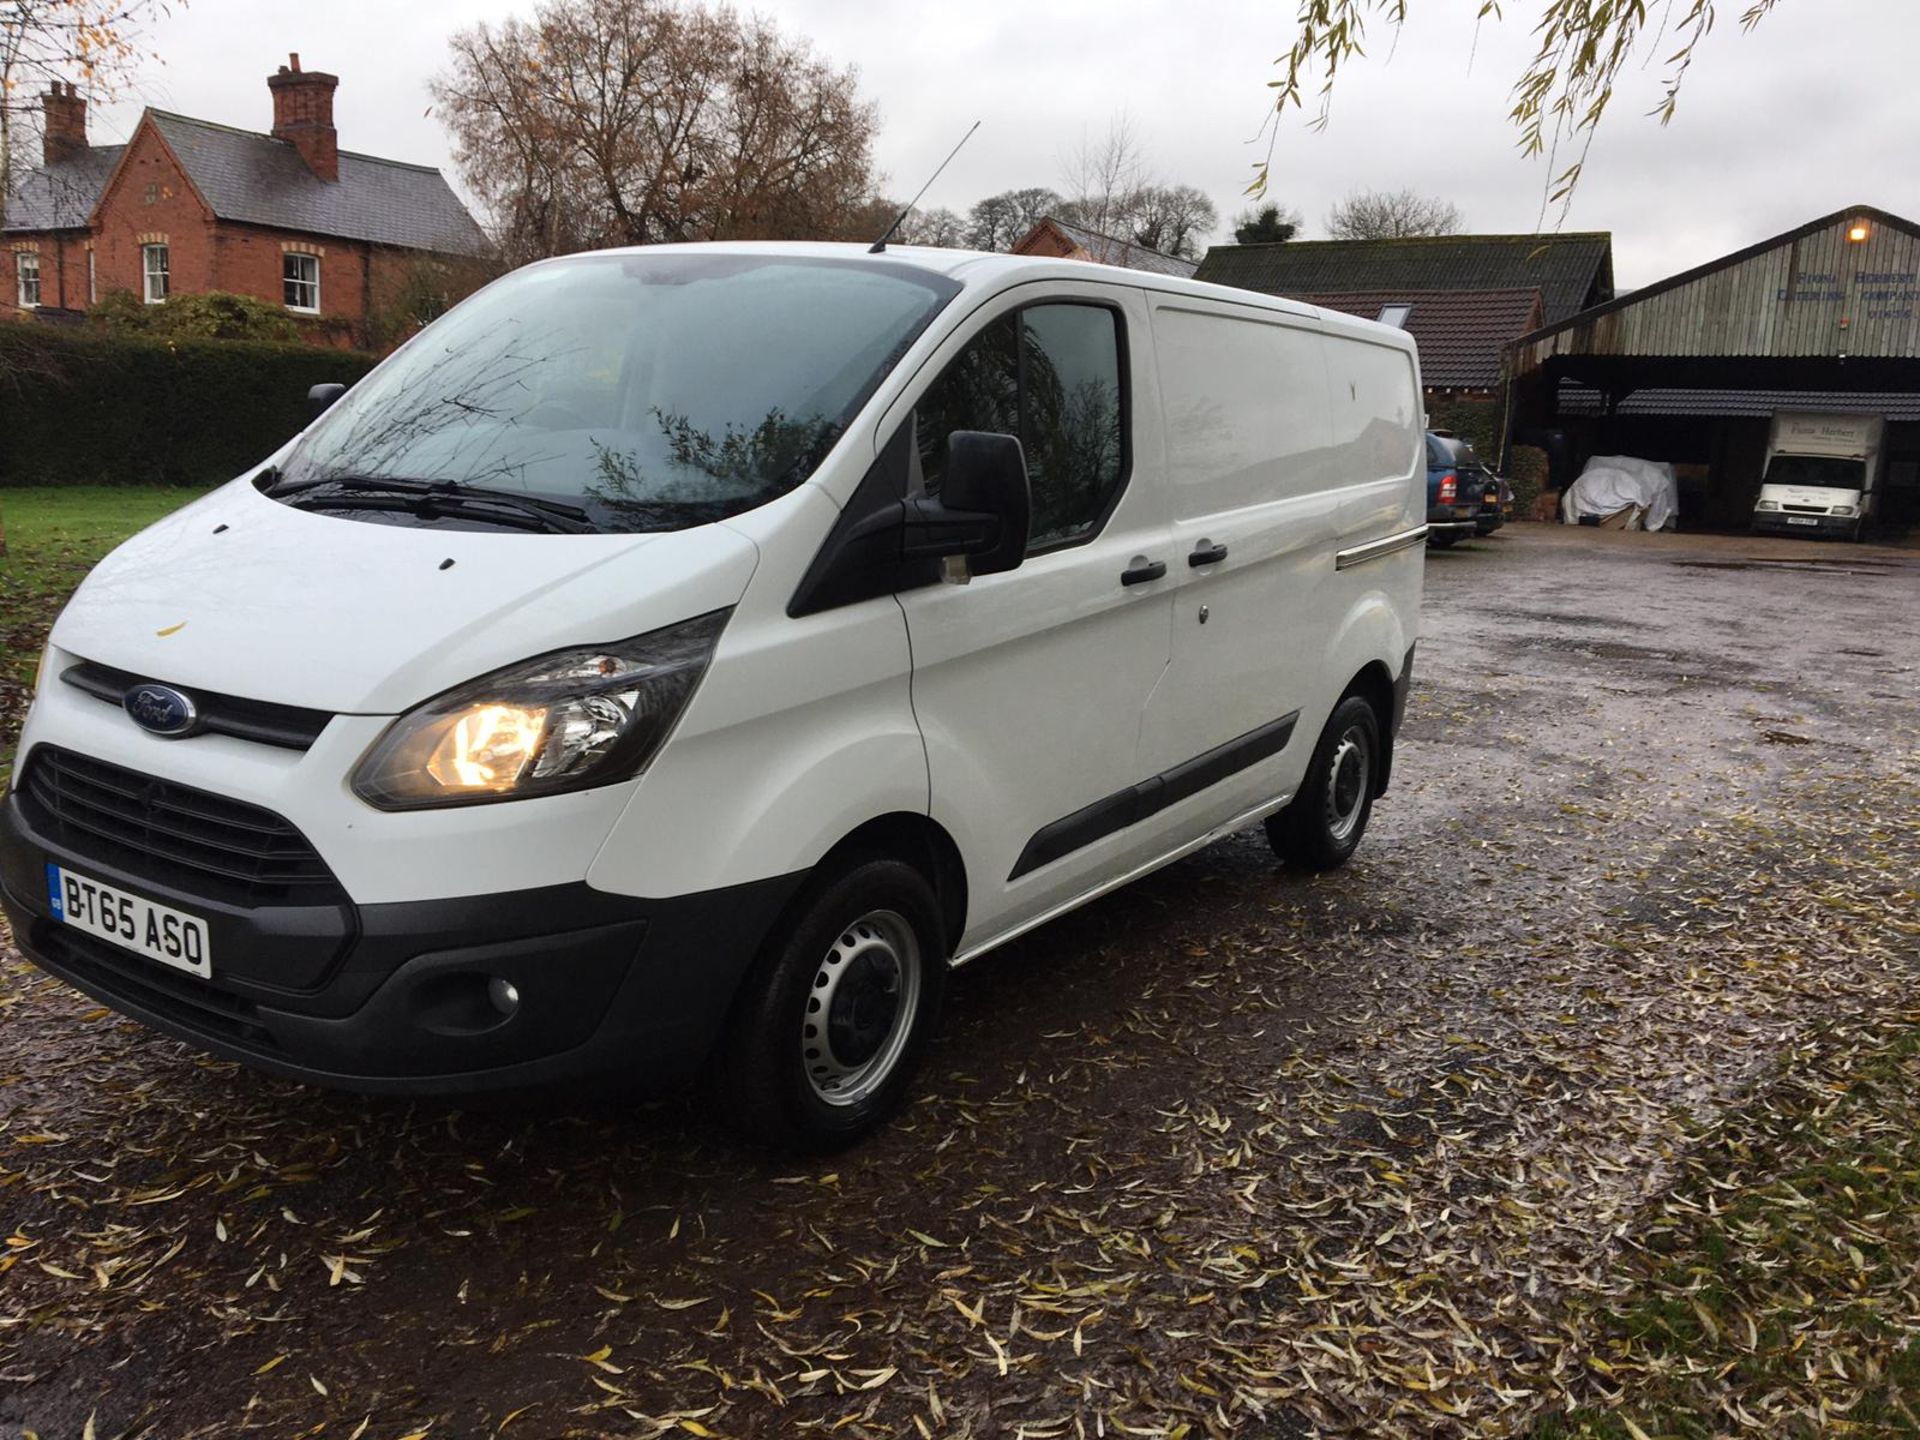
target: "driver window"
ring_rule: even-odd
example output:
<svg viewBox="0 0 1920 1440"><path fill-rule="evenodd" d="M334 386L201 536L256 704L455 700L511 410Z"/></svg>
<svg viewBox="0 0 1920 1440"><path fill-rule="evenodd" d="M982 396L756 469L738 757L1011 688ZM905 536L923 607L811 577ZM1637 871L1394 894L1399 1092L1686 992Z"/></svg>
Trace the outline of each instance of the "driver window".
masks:
<svg viewBox="0 0 1920 1440"><path fill-rule="evenodd" d="M954 359L915 407L917 454L924 491L937 495L942 483L948 434L961 429L1016 435L1021 441L1032 491L1033 529L1029 552L1084 538L1094 530L1125 479L1125 410L1120 376L1119 315L1104 306L1053 302L1034 305L992 322Z"/></svg>

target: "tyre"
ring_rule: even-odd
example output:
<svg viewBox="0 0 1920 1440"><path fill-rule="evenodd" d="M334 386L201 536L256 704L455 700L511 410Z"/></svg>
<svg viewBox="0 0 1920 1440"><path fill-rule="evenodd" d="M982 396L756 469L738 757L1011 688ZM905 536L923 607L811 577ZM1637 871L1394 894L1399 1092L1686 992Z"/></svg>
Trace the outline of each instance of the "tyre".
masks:
<svg viewBox="0 0 1920 1440"><path fill-rule="evenodd" d="M1445 550L1452 547L1460 537L1453 533L1441 534L1429 533L1427 544L1432 548Z"/></svg>
<svg viewBox="0 0 1920 1440"><path fill-rule="evenodd" d="M717 1055L716 1095L735 1128L757 1141L788 1150L819 1153L847 1146L875 1129L901 1103L926 1046L944 992L947 964L939 907L932 888L918 870L898 860L867 857L816 878L773 936L747 980Z"/></svg>
<svg viewBox="0 0 1920 1440"><path fill-rule="evenodd" d="M1305 869L1324 872L1344 864L1358 847L1369 819L1381 753L1379 720L1372 706L1359 695L1349 695L1336 707L1320 737L1298 794L1287 807L1264 822L1270 845L1282 860Z"/></svg>

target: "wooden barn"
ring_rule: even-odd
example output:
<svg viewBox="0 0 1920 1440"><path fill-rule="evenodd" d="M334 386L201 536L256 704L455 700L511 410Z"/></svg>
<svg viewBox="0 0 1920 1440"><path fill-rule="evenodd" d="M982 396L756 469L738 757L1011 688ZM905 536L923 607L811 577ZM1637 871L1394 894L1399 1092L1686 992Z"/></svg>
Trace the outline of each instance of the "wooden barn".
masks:
<svg viewBox="0 0 1920 1440"><path fill-rule="evenodd" d="M1547 450L1556 486L1572 480L1590 455L1625 454L1675 463L1680 477L1683 529L1745 529L1760 484L1771 418L1779 410L1880 415L1888 422L1879 522L1884 531L1920 527L1920 225L1869 206L1855 206L1653 285L1538 328L1509 346L1510 440Z"/></svg>

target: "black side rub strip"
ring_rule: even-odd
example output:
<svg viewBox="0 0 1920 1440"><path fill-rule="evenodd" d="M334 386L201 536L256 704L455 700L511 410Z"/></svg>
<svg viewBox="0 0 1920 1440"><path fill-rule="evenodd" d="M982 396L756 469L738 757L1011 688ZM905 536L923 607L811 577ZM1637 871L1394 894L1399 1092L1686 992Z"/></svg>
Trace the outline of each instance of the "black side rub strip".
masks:
<svg viewBox="0 0 1920 1440"><path fill-rule="evenodd" d="M1041 828L1028 841L1009 876L1010 881L1136 823L1285 749L1300 715L1297 710L1261 726L1166 771L1102 799Z"/></svg>

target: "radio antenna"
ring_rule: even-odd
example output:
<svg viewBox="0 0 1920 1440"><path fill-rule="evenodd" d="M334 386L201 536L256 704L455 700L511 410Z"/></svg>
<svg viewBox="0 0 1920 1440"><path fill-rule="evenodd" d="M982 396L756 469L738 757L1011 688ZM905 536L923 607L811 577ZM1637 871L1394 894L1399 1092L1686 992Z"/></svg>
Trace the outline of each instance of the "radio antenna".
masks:
<svg viewBox="0 0 1920 1440"><path fill-rule="evenodd" d="M896 217L879 238L869 248L870 255L884 253L889 240L938 177L980 126L981 120L976 120L933 174Z"/></svg>

